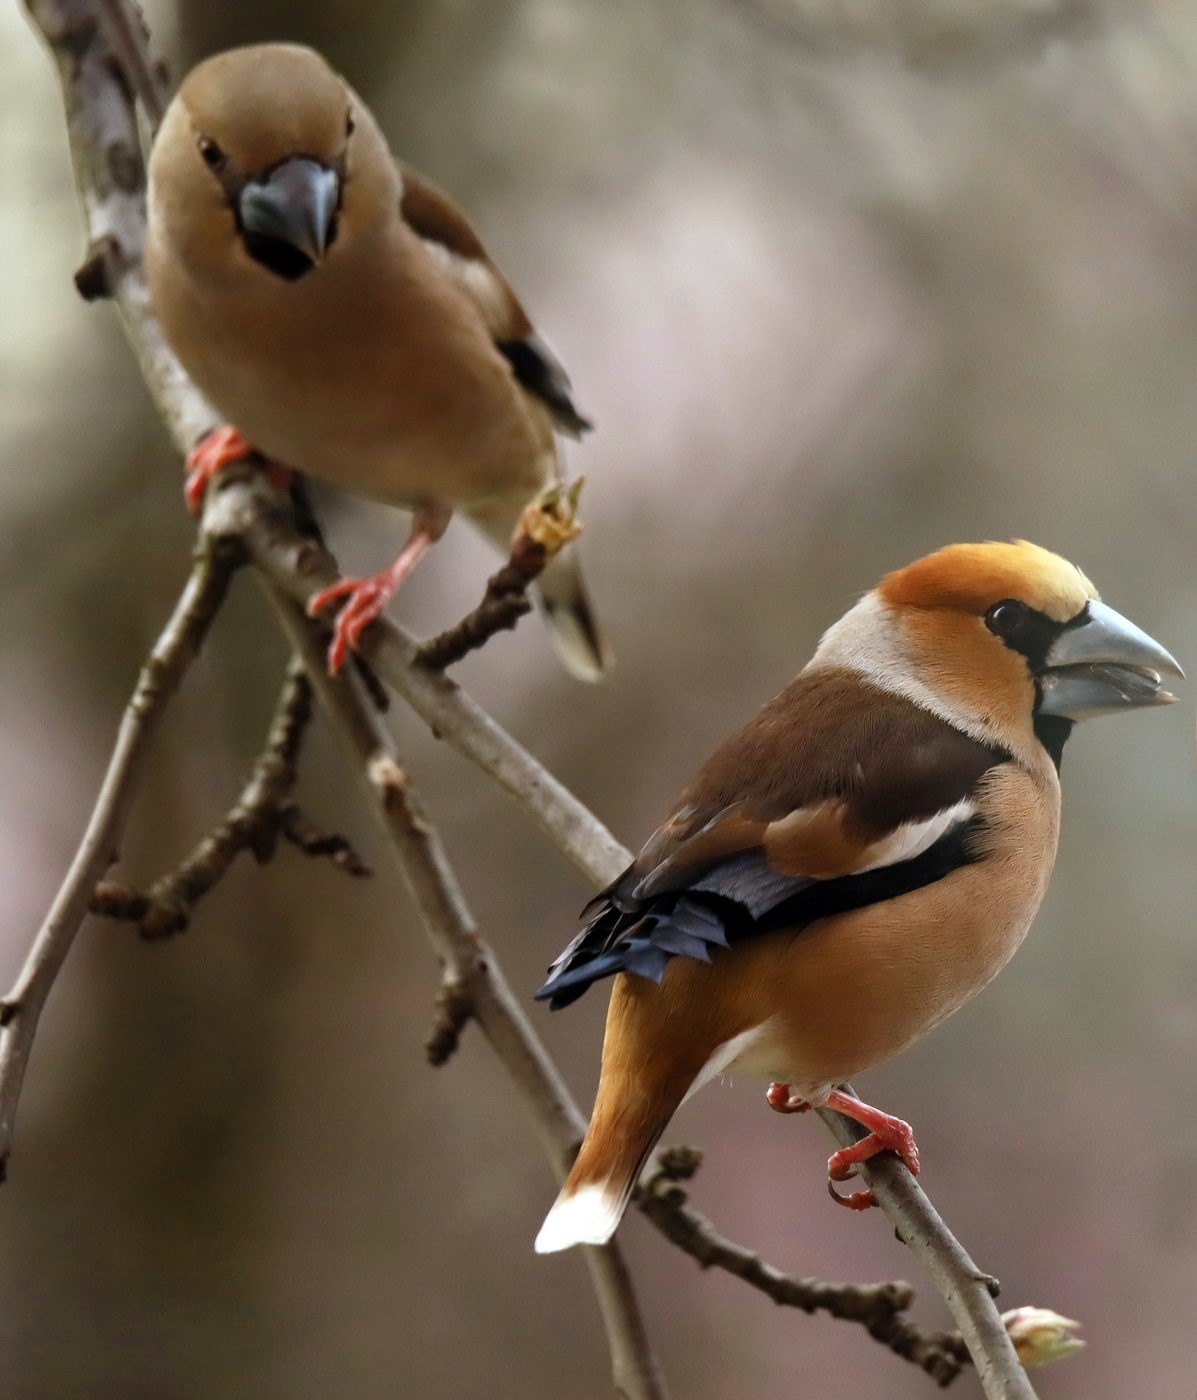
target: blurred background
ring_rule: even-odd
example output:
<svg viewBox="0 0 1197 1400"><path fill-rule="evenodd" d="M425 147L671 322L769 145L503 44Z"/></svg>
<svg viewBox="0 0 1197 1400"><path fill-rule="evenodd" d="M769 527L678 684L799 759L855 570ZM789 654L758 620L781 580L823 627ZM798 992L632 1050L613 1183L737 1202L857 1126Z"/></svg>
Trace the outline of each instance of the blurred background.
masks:
<svg viewBox="0 0 1197 1400"><path fill-rule="evenodd" d="M1197 670L1197 0L249 0L157 0L150 19L174 70L234 42L287 37L319 45L373 103L397 150L459 195L565 363L598 430L569 459L586 476L587 562L620 666L607 686L585 690L561 675L534 620L462 668L464 682L632 846L642 841L708 748L800 669L821 631L884 572L950 540L1027 536L1078 561L1110 600ZM0 1389L14 1400L515 1400L600 1400L611 1393L604 1342L580 1258L535 1258L530 1242L555 1190L506 1081L472 1029L451 1065L433 1072L421 1053L438 974L352 777L323 733L304 761L303 800L317 821L351 833L379 873L360 883L286 849L267 870L239 865L179 940L147 947L125 926L89 923L55 992L35 1051L0 1218ZM1084 727L1067 748L1063 845L1048 901L1025 947L997 984L930 1039L858 1086L918 1128L928 1191L979 1263L1004 1281L1003 1305L1046 1305L1083 1321L1089 1351L1036 1379L1043 1400L1192 1400L1197 1379L1197 941L1197 787L1191 686L1182 705ZM54 72L14 0L3 0L0 35L0 978L15 970L82 828L122 703L189 565L179 469L107 307L79 302L69 279L83 249ZM727 1277L704 1275L636 1217L623 1232L678 1400L926 1398L932 1382L849 1325L782 1310ZM712 1086L684 1109L670 1135L708 1150L693 1199L723 1230L789 1271L841 1279L911 1278L921 1321L946 1326L946 1313L881 1218L849 1216L826 1201L822 1127L766 1112L760 1085ZM286 658L250 578L244 578L163 734L122 869L148 882L221 815L257 749ZM574 928L584 883L501 795L396 709L395 726L487 932L524 998ZM473 603L494 557L457 524L397 604L409 626L431 633ZM585 1106L593 1093L605 996L558 1015L531 1013ZM322 505L345 566L377 568L405 529L400 514L329 496Z"/></svg>

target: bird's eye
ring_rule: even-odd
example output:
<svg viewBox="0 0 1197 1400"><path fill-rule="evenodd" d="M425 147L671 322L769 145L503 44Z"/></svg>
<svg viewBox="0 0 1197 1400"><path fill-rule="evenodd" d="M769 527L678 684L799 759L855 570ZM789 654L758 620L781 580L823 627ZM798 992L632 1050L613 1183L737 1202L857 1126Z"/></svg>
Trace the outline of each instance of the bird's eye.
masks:
<svg viewBox="0 0 1197 1400"><path fill-rule="evenodd" d="M200 137L197 144L202 158L212 171L218 172L226 165L227 158L219 146L208 137Z"/></svg>
<svg viewBox="0 0 1197 1400"><path fill-rule="evenodd" d="M347 138L353 134L355 127L355 123L352 111L347 114L346 120L345 133Z"/></svg>
<svg viewBox="0 0 1197 1400"><path fill-rule="evenodd" d="M1027 605L1017 600L1009 599L994 604L985 615L986 626L997 636L1004 639L1009 639L1017 635L1029 620L1030 610Z"/></svg>

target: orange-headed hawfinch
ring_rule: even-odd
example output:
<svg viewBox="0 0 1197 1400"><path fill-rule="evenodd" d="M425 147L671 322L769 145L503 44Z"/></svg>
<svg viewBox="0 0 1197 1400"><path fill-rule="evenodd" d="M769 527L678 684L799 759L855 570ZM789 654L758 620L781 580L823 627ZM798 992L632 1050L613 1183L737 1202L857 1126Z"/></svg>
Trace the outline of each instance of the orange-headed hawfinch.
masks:
<svg viewBox="0 0 1197 1400"><path fill-rule="evenodd" d="M317 53L300 46L270 43L209 57L189 74L165 115L151 155L146 266L153 307L180 362L229 424L193 452L189 497L196 505L208 477L223 464L256 449L273 462L414 512L412 534L395 564L372 579L345 581L313 601L314 609L344 597L332 657L337 664L458 509L506 552L524 507L562 474L554 430L576 435L589 426L571 402L569 382L458 206L432 183L394 159L370 110ZM569 670L586 680L599 677L606 656L574 553L569 546L553 559L537 584L556 647Z"/></svg>
<svg viewBox="0 0 1197 1400"><path fill-rule="evenodd" d="M951 546L889 575L828 631L801 675L707 760L627 872L592 903L590 922L554 965L538 996L565 1007L596 980L614 974L597 1100L581 1151L535 1243L540 1253L607 1240L616 1228L643 1163L680 1103L713 1077L728 1070L772 1080L768 1102L783 1112L830 1104L870 1128L869 1137L831 1157L830 1175L840 1181L878 1150L893 1149L917 1172L917 1151L908 1125L852 1098L837 1086L919 1039L979 992L1016 952L1041 902L1055 858L1061 797L1056 769L1075 721L1171 701L1160 674L1182 674L1167 651L1105 604L1079 569L1040 547L1018 542Z"/></svg>

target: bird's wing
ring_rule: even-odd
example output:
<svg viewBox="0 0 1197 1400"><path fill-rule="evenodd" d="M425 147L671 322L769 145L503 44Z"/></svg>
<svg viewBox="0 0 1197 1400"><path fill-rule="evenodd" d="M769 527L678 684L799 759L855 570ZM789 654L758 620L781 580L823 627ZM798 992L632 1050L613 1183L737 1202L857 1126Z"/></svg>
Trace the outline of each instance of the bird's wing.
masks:
<svg viewBox="0 0 1197 1400"><path fill-rule="evenodd" d="M896 897L934 881L978 858L978 785L989 770L1011 760L1007 751L978 741L917 704L844 670L803 674L708 760L628 871L588 907L590 922L554 965L538 996L558 1008L580 996L592 981L621 970L659 979L670 957L681 955L709 960L710 949L773 929L803 926L818 918Z"/></svg>
<svg viewBox="0 0 1197 1400"><path fill-rule="evenodd" d="M569 378L563 367L537 334L512 288L492 261L460 206L449 195L410 167L401 164L402 192L399 211L405 223L418 236L446 272L477 309L499 349L507 359L520 385L545 403L560 430L577 437L591 426L572 403Z"/></svg>

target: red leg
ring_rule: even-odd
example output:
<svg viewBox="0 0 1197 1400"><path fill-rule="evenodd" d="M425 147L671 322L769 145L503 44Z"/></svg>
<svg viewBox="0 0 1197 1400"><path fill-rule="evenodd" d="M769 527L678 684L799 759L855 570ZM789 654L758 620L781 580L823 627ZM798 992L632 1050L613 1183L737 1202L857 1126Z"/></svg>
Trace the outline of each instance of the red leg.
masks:
<svg viewBox="0 0 1197 1400"><path fill-rule="evenodd" d="M870 1129L868 1136L832 1155L828 1162L829 1192L838 1204L854 1210L864 1210L875 1204L871 1191L841 1196L834 1189L834 1182L848 1180L854 1173L854 1167L886 1149L896 1152L913 1175L918 1175L920 1168L919 1152L909 1124L868 1105L837 1089L827 1098L827 1106L852 1118ZM791 1095L788 1084L772 1083L766 1096L771 1108L780 1113L801 1113L810 1110L810 1103Z"/></svg>
<svg viewBox="0 0 1197 1400"><path fill-rule="evenodd" d="M365 628L380 615L425 552L443 534L451 514L448 508L437 505L417 509L408 540L392 565L373 577L362 579L342 579L314 596L308 603L307 612L314 617L339 598L346 600L337 617L328 658L329 672L335 675L339 671L349 650L355 649Z"/></svg>
<svg viewBox="0 0 1197 1400"><path fill-rule="evenodd" d="M224 425L204 438L190 453L186 465L185 497L189 511L194 515L199 515L208 484L221 469L231 463L255 455L256 449L231 425ZM272 484L281 489L289 488L293 475L290 469L268 461L267 470Z"/></svg>
<svg viewBox="0 0 1197 1400"><path fill-rule="evenodd" d="M829 1159L828 1172L832 1180L845 1181L853 1174L851 1168L882 1151L889 1150L896 1152L913 1176L920 1172L919 1152L910 1125L837 1090L828 1097L827 1106L849 1116L870 1129L869 1135L849 1147L841 1149Z"/></svg>

